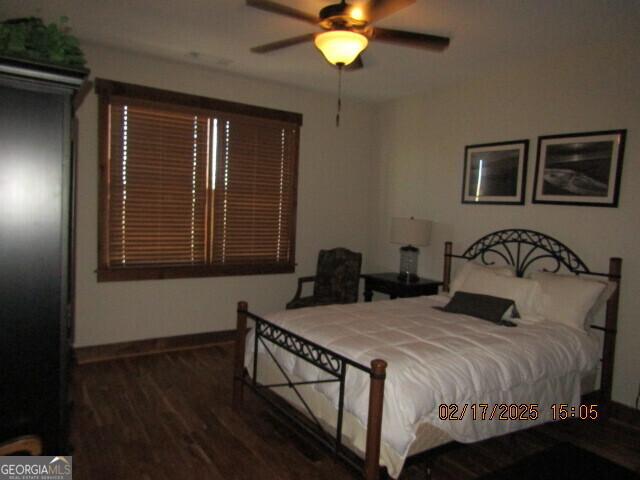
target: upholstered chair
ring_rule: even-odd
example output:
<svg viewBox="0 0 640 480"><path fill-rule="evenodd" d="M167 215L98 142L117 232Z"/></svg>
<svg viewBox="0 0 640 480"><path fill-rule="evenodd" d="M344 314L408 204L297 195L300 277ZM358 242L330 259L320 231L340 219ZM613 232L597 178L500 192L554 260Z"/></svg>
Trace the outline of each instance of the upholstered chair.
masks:
<svg viewBox="0 0 640 480"><path fill-rule="evenodd" d="M294 298L287 304L286 308L291 309L321 305L353 303L357 302L362 259L362 254L343 248L336 248L329 250L323 250L319 251L316 276L300 277L298 281L298 287ZM314 282L313 296L301 297L304 282Z"/></svg>

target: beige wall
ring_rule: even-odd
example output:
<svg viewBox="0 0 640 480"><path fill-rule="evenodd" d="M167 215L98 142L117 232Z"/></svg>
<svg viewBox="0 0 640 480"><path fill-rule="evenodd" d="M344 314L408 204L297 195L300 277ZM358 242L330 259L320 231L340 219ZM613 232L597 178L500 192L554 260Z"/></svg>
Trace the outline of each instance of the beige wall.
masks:
<svg viewBox="0 0 640 480"><path fill-rule="evenodd" d="M602 46L540 59L524 59L517 64L494 69L493 73L474 80L462 80L453 86L385 104L378 111L377 125L379 144L373 182L376 195L372 197L372 238L370 267L374 269L397 269L398 249L388 242L390 217L411 215L435 220L432 245L423 249L420 262L420 274L441 279L443 242L450 239L458 251L483 234L502 228L529 228L547 233L568 244L594 269L606 271L609 256L621 256L623 260L623 280L615 372L614 399L632 405L640 380L640 323L637 313L640 309L640 243L640 70L635 49L639 39L607 48ZM619 209L530 204L538 135L611 129L628 128ZM462 205L460 199L465 145L530 138L526 206L492 206Z"/></svg>
<svg viewBox="0 0 640 480"><path fill-rule="evenodd" d="M97 187L98 183L97 98L92 92L78 111L80 124L78 186L76 345L82 346L227 329L234 327L236 301L245 299L256 313L264 313L281 309L295 291L297 276L314 272L318 249L336 246L345 246L365 253L368 246L369 165L372 152L369 145L372 107L350 101L344 102L340 129L335 128L335 97L227 74L91 45L84 47L94 76L194 94L298 112L304 114L304 124L301 130L297 234L297 274L213 278L97 283L95 271L97 267ZM325 75L335 74L330 68Z"/></svg>
<svg viewBox="0 0 640 480"><path fill-rule="evenodd" d="M640 167L638 163L640 126L640 68L632 50L633 42L597 47L495 67L491 74L378 106L345 101L341 129L334 128L335 97L95 46L85 47L94 76L304 113L301 138L297 259L299 266L295 275L280 275L103 283L96 283L97 251L97 104L95 94L89 95L79 112L80 126L78 198L77 300L76 345L81 346L232 328L236 301L245 298L256 312L264 313L280 309L294 292L297 275L312 273L318 249L341 244L365 253L364 271L397 269L398 249L388 242L389 221L393 215L425 217L435 221L432 244L421 253L420 274L440 279L443 241L450 239L458 249L485 233L501 228L520 227L543 231L570 245L594 269L605 270L609 256L623 256L623 286L613 398L632 405L640 378L640 365L636 356L640 343L640 324L635 317L640 310L638 244L640 236ZM530 205L537 135L619 128L628 128L620 204L617 209L583 207ZM527 185L527 203L525 207L461 205L460 197L464 145L529 137L531 141Z"/></svg>

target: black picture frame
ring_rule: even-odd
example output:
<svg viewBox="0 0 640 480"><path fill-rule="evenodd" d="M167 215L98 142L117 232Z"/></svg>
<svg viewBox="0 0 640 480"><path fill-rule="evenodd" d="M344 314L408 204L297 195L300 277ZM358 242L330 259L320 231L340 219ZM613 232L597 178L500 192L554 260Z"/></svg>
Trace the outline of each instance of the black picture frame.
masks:
<svg viewBox="0 0 640 480"><path fill-rule="evenodd" d="M524 205L525 197L529 144L529 139L469 145L465 147L463 179L461 200L463 204L492 205ZM489 162L489 174L482 174L484 162ZM478 158L486 154L489 158ZM481 182L485 179L484 188ZM476 165L478 165L476 174Z"/></svg>
<svg viewBox="0 0 640 480"><path fill-rule="evenodd" d="M626 129L538 136L536 166L532 197L532 203L562 205L610 207L614 208L618 206L626 135Z"/></svg>

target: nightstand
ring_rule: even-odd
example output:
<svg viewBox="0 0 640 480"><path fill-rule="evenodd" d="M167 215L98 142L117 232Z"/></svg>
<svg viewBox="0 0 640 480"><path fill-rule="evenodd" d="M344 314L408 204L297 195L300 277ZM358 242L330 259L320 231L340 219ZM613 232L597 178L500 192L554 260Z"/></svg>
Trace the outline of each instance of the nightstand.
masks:
<svg viewBox="0 0 640 480"><path fill-rule="evenodd" d="M389 295L391 299L427 295L434 295L438 293L438 289L443 283L439 281L423 278L419 278L418 281L409 283L398 279L398 273L379 273L375 274L364 274L360 276L365 280L364 297L364 302L368 302L372 301L373 291Z"/></svg>

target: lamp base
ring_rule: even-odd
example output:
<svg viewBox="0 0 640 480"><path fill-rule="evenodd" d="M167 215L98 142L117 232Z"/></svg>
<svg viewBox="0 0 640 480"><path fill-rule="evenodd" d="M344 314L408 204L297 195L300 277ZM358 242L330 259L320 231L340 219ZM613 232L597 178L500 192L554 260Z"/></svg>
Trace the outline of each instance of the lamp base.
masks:
<svg viewBox="0 0 640 480"><path fill-rule="evenodd" d="M398 278L401 281L408 283L412 283L418 281L417 270L419 249L410 245L408 245L400 248L400 266Z"/></svg>

